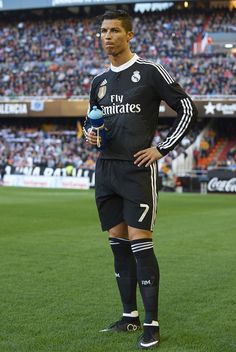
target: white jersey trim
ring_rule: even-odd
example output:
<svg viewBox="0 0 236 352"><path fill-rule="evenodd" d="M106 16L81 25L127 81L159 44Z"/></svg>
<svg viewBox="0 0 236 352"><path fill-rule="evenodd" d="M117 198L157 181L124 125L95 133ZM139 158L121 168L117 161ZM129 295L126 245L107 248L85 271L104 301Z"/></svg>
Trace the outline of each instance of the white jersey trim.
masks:
<svg viewBox="0 0 236 352"><path fill-rule="evenodd" d="M165 80L168 84L171 84L175 82L175 81L164 67L160 64L154 64L153 62L139 58L138 57L137 63L142 64L150 65L154 67L155 67Z"/></svg>
<svg viewBox="0 0 236 352"><path fill-rule="evenodd" d="M158 144L157 147L161 149L167 149L169 148L179 140L184 133L188 127L191 121L191 119L193 115L193 109L189 98L186 98L181 100L181 105L182 103L184 113L177 127L172 135L166 138L167 139L163 142Z"/></svg>
<svg viewBox="0 0 236 352"><path fill-rule="evenodd" d="M139 58L137 54L134 54L132 58L128 61L122 65L119 66L115 66L111 64L110 67L111 71L116 72L120 72L128 68L134 64L138 59Z"/></svg>

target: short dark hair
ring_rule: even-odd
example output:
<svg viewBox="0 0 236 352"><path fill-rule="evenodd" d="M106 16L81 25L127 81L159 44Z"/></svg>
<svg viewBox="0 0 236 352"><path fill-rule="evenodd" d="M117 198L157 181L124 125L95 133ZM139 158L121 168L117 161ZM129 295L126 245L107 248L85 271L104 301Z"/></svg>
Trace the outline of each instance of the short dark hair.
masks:
<svg viewBox="0 0 236 352"><path fill-rule="evenodd" d="M126 31L127 32L132 31L132 19L131 17L126 11L122 10L109 10L104 13L102 17L102 21L104 20L108 20L115 19L120 20L122 23L122 25Z"/></svg>

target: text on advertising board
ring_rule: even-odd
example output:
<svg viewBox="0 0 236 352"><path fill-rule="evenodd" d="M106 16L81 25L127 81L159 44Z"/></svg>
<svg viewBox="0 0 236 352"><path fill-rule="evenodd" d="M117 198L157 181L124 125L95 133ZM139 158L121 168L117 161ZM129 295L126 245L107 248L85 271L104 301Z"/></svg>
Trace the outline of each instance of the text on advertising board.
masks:
<svg viewBox="0 0 236 352"><path fill-rule="evenodd" d="M232 193L236 193L236 178L232 178L227 180L222 180L217 177L213 177L213 178L209 180L208 185L207 187L209 192L217 192Z"/></svg>

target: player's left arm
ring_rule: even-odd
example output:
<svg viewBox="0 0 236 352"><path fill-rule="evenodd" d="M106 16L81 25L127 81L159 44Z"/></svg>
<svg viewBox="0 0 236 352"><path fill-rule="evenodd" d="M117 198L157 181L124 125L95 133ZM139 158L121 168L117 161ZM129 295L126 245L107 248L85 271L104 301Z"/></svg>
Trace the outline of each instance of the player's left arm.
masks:
<svg viewBox="0 0 236 352"><path fill-rule="evenodd" d="M171 76L162 65L156 65L153 69L152 77L153 87L159 99L164 100L172 109L176 111L177 115L173 125L165 139L162 141L155 147L148 148L140 151L134 155L135 159L135 163L139 166L143 165L148 166L165 155L170 151L174 149L176 145L180 143L180 142L190 129L197 117L197 110L195 105L192 100L183 89Z"/></svg>

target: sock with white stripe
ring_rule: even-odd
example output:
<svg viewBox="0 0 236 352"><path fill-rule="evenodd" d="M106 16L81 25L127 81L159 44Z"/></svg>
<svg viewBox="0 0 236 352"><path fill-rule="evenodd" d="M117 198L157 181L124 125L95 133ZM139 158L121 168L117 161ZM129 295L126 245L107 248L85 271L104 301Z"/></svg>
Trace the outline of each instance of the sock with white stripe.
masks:
<svg viewBox="0 0 236 352"><path fill-rule="evenodd" d="M152 323L152 321L158 321L158 305L159 283L159 268L157 260L153 248L153 244L152 239L141 239L137 240L131 241L131 247L134 254L136 258L137 264L137 277L142 298L145 310L145 323L148 324Z"/></svg>
<svg viewBox="0 0 236 352"><path fill-rule="evenodd" d="M118 286L125 316L130 313L132 317L134 313L138 316L137 308L136 293L137 282L136 265L136 261L131 249L130 241L125 239L119 238L114 238L110 237L109 240L114 257L114 261L115 273Z"/></svg>

